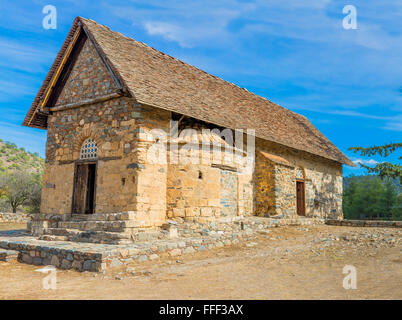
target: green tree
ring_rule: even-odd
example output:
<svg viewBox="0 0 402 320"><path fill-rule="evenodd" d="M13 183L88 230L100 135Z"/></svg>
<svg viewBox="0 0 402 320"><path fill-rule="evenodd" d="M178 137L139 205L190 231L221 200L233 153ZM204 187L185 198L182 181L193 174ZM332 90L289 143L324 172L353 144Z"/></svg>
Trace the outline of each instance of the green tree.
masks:
<svg viewBox="0 0 402 320"><path fill-rule="evenodd" d="M392 209L396 206L397 202L398 193L396 192L395 188L389 180L385 184L385 190L380 200L384 209L383 213L385 218L386 217L390 218L392 215Z"/></svg>
<svg viewBox="0 0 402 320"><path fill-rule="evenodd" d="M399 164L395 164L388 162L380 162L376 166L372 167L360 164L360 166L367 169L368 173L372 173L376 174L382 178L398 178L402 184L402 166ZM402 149L402 143L392 143L381 146L375 146L367 148L359 147L352 147L348 149L356 153L360 152L360 156L366 156L370 157L376 155L378 155L385 158L396 151ZM402 160L402 156L400 156L398 160Z"/></svg>
<svg viewBox="0 0 402 320"><path fill-rule="evenodd" d="M42 172L38 173L31 173L31 178L32 184L30 188L30 194L29 198L27 202L28 207L28 211L32 213L36 213L40 212L41 199L42 189Z"/></svg>
<svg viewBox="0 0 402 320"><path fill-rule="evenodd" d="M402 220L402 193L400 193L396 198L395 204L391 210L391 216L392 220Z"/></svg>
<svg viewBox="0 0 402 320"><path fill-rule="evenodd" d="M8 171L0 176L0 190L2 190L3 197L5 197L9 203L9 204L12 209L13 213L16 213L17 209L24 204L32 203L37 197L38 191L41 187L40 182L40 178L38 174L34 174L26 170L14 170L12 171Z"/></svg>
<svg viewBox="0 0 402 320"><path fill-rule="evenodd" d="M354 208L354 196L356 192L357 184L356 176L355 178L354 176L350 178L350 182L349 185L344 188L343 195L343 210L346 217L347 215L349 219L355 219L359 218L358 214Z"/></svg>

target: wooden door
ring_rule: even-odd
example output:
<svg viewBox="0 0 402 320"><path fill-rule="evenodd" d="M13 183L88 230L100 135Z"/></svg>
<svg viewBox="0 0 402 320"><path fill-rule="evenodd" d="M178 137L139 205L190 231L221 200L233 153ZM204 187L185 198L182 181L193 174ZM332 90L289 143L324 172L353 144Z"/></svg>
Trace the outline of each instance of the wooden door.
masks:
<svg viewBox="0 0 402 320"><path fill-rule="evenodd" d="M305 216L305 185L304 181L297 181L296 184L297 205L297 214L301 216Z"/></svg>
<svg viewBox="0 0 402 320"><path fill-rule="evenodd" d="M96 174L96 164L77 164L76 166L74 184L73 205L72 214L90 214L94 212L95 202Z"/></svg>
<svg viewBox="0 0 402 320"><path fill-rule="evenodd" d="M73 203L73 214L84 214L85 212L87 187L88 177L88 166L84 164L80 164L76 166L75 177Z"/></svg>

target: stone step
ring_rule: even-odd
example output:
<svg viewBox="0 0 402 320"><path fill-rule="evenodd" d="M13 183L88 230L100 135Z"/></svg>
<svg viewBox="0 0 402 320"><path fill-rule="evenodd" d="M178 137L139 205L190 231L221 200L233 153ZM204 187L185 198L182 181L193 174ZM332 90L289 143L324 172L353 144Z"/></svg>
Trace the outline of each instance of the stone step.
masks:
<svg viewBox="0 0 402 320"><path fill-rule="evenodd" d="M140 221L125 220L115 221L81 221L71 220L69 221L62 221L58 222L58 227L60 228L75 229L83 231L97 231L118 232L123 232L130 228L148 228L148 222Z"/></svg>
<svg viewBox="0 0 402 320"><path fill-rule="evenodd" d="M123 232L117 232L95 231L83 231L75 229L59 228L47 228L44 234L41 238L41 240L53 241L66 241L81 242L94 243L117 244L128 244L133 242L131 239L131 235Z"/></svg>
<svg viewBox="0 0 402 320"><path fill-rule="evenodd" d="M49 228L45 230L45 235L50 235L55 236L66 237L71 233L65 228Z"/></svg>
<svg viewBox="0 0 402 320"><path fill-rule="evenodd" d="M138 215L138 213L134 211L129 211L125 212L115 213L93 214L73 214L72 216L68 216L69 221L70 220L77 221L114 221L131 220L135 220Z"/></svg>
<svg viewBox="0 0 402 320"><path fill-rule="evenodd" d="M68 241L68 237L64 236L57 236L45 234L41 236L40 235L39 240L50 241Z"/></svg>
<svg viewBox="0 0 402 320"><path fill-rule="evenodd" d="M5 261L7 262L13 260L17 260L19 252L18 251L10 250L0 249L0 261Z"/></svg>

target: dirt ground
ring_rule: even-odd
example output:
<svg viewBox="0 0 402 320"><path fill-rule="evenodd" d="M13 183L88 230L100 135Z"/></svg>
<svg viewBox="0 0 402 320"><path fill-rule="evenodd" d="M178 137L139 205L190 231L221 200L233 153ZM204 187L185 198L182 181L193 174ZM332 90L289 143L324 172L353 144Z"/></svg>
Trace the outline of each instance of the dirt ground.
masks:
<svg viewBox="0 0 402 320"><path fill-rule="evenodd" d="M11 262L0 262L0 299L162 299L402 299L402 283L401 230L388 228L365 228L322 226L312 227L285 227L273 229L252 242L224 248L134 265L122 270L102 274L80 273L73 271L57 271L57 290L46 290L42 288L42 280L45 275L34 271L41 267ZM357 289L346 290L343 286L343 269L345 265L355 266L357 273ZM10 225L0 225L0 230L10 229ZM12 225L14 229L21 229L22 225Z"/></svg>

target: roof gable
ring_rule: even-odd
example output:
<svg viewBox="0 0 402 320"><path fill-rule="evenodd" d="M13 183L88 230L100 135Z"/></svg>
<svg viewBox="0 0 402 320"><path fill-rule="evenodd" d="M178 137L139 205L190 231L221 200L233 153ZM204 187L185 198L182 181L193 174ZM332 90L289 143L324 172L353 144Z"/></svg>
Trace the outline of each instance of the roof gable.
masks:
<svg viewBox="0 0 402 320"><path fill-rule="evenodd" d="M110 63L95 41L90 33L83 23L81 18L77 16L61 48L33 102L23 122L23 125L36 128L43 129L47 129L47 119L50 108L54 107L56 104L60 105L59 97L65 89L66 84L71 78L71 72L85 44L91 51L93 59L97 61L97 70L101 69L106 70L113 82L113 85L110 81L110 87L115 89L116 94L126 95L127 92L120 77L110 65ZM92 83L87 86L88 92L91 91L90 87L100 87L102 83L95 85Z"/></svg>
<svg viewBox="0 0 402 320"><path fill-rule="evenodd" d="M62 105L70 104L88 99L92 99L115 92L117 88L113 80L90 41L86 40L80 52L77 57L64 85L62 86L60 94L55 99L55 107ZM96 78L98 79L96 83L90 81L91 78Z"/></svg>
<svg viewBox="0 0 402 320"><path fill-rule="evenodd" d="M353 163L304 117L269 101L235 85L214 76L154 49L142 43L126 37L92 21L77 17L74 24L82 23L83 28L94 43L102 58L121 83L138 102L178 113L224 127L235 129L255 129L256 137L271 141L342 163L353 165ZM71 38L70 33L66 41ZM32 106L27 118L32 111ZM24 120L25 125L29 124Z"/></svg>

